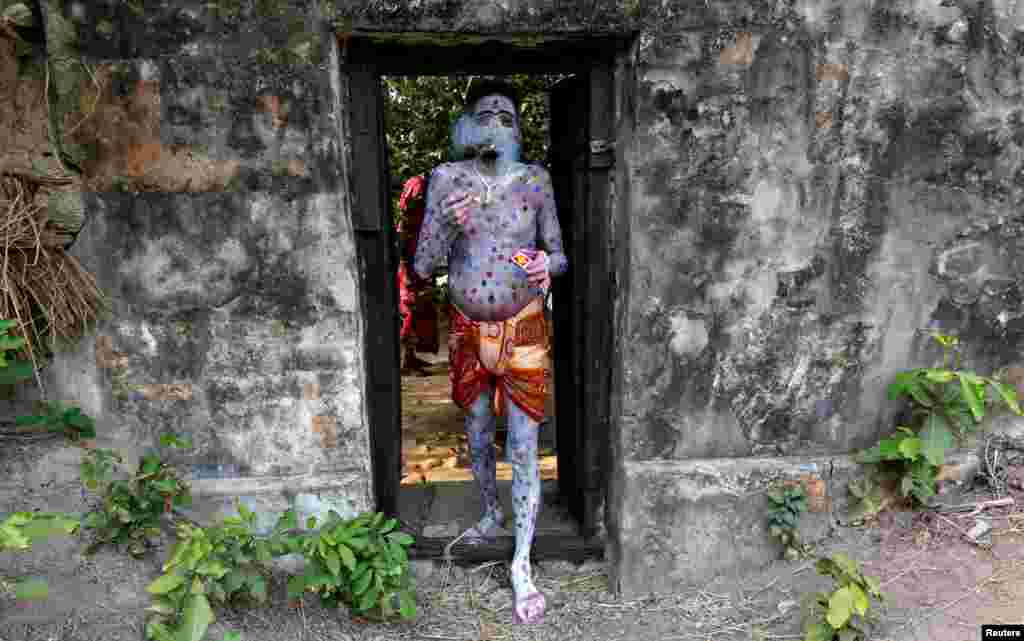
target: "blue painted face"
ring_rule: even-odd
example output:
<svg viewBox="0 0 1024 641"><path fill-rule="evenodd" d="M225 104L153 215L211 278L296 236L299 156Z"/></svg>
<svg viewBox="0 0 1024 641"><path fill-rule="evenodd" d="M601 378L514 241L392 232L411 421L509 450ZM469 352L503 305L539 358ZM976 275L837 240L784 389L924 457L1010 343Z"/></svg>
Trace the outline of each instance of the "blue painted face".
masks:
<svg viewBox="0 0 1024 641"><path fill-rule="evenodd" d="M454 121L450 128L450 143L449 154L452 161L465 160L466 145L472 144L472 138L473 118L471 114L465 112Z"/></svg>
<svg viewBox="0 0 1024 641"><path fill-rule="evenodd" d="M521 138L518 120L513 102L508 98L498 93L480 98L473 106L470 112L471 119L466 128L467 144L482 145L494 145L500 161L519 161L521 151Z"/></svg>

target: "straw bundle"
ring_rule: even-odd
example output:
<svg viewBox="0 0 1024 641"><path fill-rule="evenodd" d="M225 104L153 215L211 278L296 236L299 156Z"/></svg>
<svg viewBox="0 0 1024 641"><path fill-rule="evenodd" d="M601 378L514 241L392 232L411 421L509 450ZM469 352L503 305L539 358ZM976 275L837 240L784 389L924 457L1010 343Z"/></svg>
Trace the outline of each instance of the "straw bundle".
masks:
<svg viewBox="0 0 1024 641"><path fill-rule="evenodd" d="M48 220L48 211L36 197L41 187L58 187L72 183L70 178L45 177L10 171L0 176L0 313L0 317L16 320L19 326L11 332L26 339L26 345L17 357L31 361L37 369L43 356L52 350L55 341L73 341L89 330L107 304L92 275L86 272L75 258L65 253L64 246L73 239L70 233Z"/></svg>

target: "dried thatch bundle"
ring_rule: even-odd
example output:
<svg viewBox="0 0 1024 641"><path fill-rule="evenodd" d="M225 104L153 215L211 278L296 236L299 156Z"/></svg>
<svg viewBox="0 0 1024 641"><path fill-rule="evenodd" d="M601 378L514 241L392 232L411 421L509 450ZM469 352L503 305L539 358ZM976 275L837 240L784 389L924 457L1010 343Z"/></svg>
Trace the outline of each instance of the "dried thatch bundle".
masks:
<svg viewBox="0 0 1024 641"><path fill-rule="evenodd" d="M48 219L48 208L38 204L41 186L57 187L71 183L71 179L35 176L19 173L9 172L0 176L0 299L0 317L16 320L19 327L11 332L26 339L26 346L17 357L29 360L38 368L43 355L52 350L55 341L73 341L85 333L107 307L107 303L93 276L84 270L75 258L65 253L64 247L72 238L71 234Z"/></svg>

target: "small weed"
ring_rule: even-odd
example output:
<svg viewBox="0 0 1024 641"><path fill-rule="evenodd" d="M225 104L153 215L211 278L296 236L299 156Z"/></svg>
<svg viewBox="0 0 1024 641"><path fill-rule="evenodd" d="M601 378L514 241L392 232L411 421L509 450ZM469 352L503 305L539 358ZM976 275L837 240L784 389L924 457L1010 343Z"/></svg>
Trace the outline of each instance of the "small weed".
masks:
<svg viewBox="0 0 1024 641"><path fill-rule="evenodd" d="M960 353L956 353L956 369L949 369L951 352L959 346L958 338L932 331L931 336L943 347L943 368L919 368L898 373L895 381L888 388L888 398L893 401L903 397L912 403L911 425L897 427L897 433L856 456L859 463L875 466L874 471L879 477L897 481L901 496L923 506L935 492L935 478L948 450L953 447L954 442L977 430L986 414L1000 399L1013 413L1022 414L1014 388L994 377L983 377L974 372L959 369ZM878 512L882 506L874 504L867 485L849 488L859 501L855 507L861 518Z"/></svg>
<svg viewBox="0 0 1024 641"><path fill-rule="evenodd" d="M13 550L20 551L29 550L33 543L56 535L74 535L81 525L78 520L69 515L59 513L27 512L16 512L9 515L0 524L0 553ZM44 579L38 578L16 579L12 581L0 578L0 590L14 593L15 597L20 600L42 600L48 597L48 584Z"/></svg>
<svg viewBox="0 0 1024 641"><path fill-rule="evenodd" d="M800 541L798 533L799 519L807 509L807 498L802 484L795 485L778 485L767 492L769 503L768 511L769 515L768 523L770 535L781 543L784 549L784 558L788 560L795 560L809 557L811 552L810 546Z"/></svg>
<svg viewBox="0 0 1024 641"><path fill-rule="evenodd" d="M300 546L307 560L307 568L304 574L293 577L288 583L288 598L297 599L306 589L318 593L323 605L333 608L344 602L355 615L377 620L389 620L397 615L404 619L414 618L416 613L413 582L409 569L406 548L415 541L409 534L395 530L398 523L396 519L385 519L382 513L367 513L349 521L343 521L332 511L318 533L305 539ZM309 527L315 527L315 517L311 517Z"/></svg>
<svg viewBox="0 0 1024 641"><path fill-rule="evenodd" d="M77 407L66 407L59 401L45 401L40 404L43 410L44 415L17 416L15 420L17 426L39 426L45 431L57 432L62 433L72 441L79 441L83 439L92 439L96 437L95 420L85 414Z"/></svg>
<svg viewBox="0 0 1024 641"><path fill-rule="evenodd" d="M865 627L876 621L875 611L870 610L870 599L874 599L883 604L885 598L880 589L878 578L864 575L859 564L842 553L837 553L830 557L818 559L816 569L820 575L832 578L836 584L834 590L807 594L803 598L804 641L861 641L867 637Z"/></svg>
<svg viewBox="0 0 1024 641"><path fill-rule="evenodd" d="M121 462L120 456L108 450L93 450L84 455L80 470L87 488L91 490L103 489L103 509L89 513L83 523L85 527L96 531L95 541L85 549L85 554L93 554L100 546L127 544L129 553L136 558L143 556L150 544L150 538L159 533L160 518L165 513L170 513L173 507L191 505L191 497L188 483L179 478L175 470L154 454L143 456L135 475L127 480L108 481L108 475L116 466L113 461ZM190 446L188 442L165 434L161 439L161 445L175 447Z"/></svg>

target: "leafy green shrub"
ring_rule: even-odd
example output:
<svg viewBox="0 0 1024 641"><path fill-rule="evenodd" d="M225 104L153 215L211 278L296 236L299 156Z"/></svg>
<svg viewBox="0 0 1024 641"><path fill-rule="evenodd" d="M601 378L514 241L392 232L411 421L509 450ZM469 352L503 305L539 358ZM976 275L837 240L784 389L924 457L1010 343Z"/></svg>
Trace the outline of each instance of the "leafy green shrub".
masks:
<svg viewBox="0 0 1024 641"><path fill-rule="evenodd" d="M908 398L912 404L911 426L897 426L897 433L856 456L859 462L876 466L876 470L881 476L898 480L901 495L923 505L935 492L935 478L941 465L945 463L945 452L954 445L954 439L962 440L966 435L975 431L985 416L987 408L992 408L1000 398L1012 412L1021 415L1015 388L994 378L959 369L959 352L956 360L957 370L948 370L950 353L959 343L957 338L932 331L932 336L944 349L943 368L919 368L898 373L895 381L888 388L889 399Z"/></svg>
<svg viewBox="0 0 1024 641"><path fill-rule="evenodd" d="M803 599L805 641L860 641L866 638L865 626L876 621L875 612L870 610L870 598L876 599L881 604L886 600L880 589L878 578L863 575L860 564L841 553L837 553L828 558L820 558L815 566L820 575L832 577L836 584L835 590L806 594Z"/></svg>
<svg viewBox="0 0 1024 641"><path fill-rule="evenodd" d="M768 510L769 516L768 520L769 534L783 545L785 559L794 560L807 557L810 552L810 547L800 541L797 530L800 517L807 509L807 498L802 484L785 486L780 485L770 489L767 493L769 504Z"/></svg>
<svg viewBox="0 0 1024 641"><path fill-rule="evenodd" d="M201 641L215 618L211 601L221 605L244 599L262 604L267 602L267 565L272 559L272 546L280 552L285 548L256 537L254 533L256 515L237 501L240 517L226 517L221 524L202 529L185 522L178 524L177 534L178 540L169 560L163 566L164 573L146 588L155 598L148 610L151 614L146 626L147 638L157 641ZM278 535L283 526L279 521Z"/></svg>
<svg viewBox="0 0 1024 641"><path fill-rule="evenodd" d="M70 439L76 441L83 439L91 439L96 437L95 420L85 414L77 407L66 407L59 401L41 402L44 415L17 416L15 420L17 426L42 426L45 431L49 431L62 433Z"/></svg>
<svg viewBox="0 0 1024 641"><path fill-rule="evenodd" d="M288 584L289 597L297 600L306 589L318 593L324 606L335 607L344 602L354 614L374 619L391 619L397 614L406 619L415 617L416 609L413 582L409 569L406 548L414 542L411 535L396 531L397 519L384 520L382 513L366 513L345 522L332 510L318 532L306 536L301 548L307 562L304 574L292 577ZM315 527L316 517L310 517L310 527Z"/></svg>
<svg viewBox="0 0 1024 641"><path fill-rule="evenodd" d="M92 450L83 457L82 467L83 481L90 490L105 484L103 509L89 513L84 522L86 528L96 530L96 540L86 548L86 553L91 554L104 544L127 544L129 553L136 558L145 555L151 537L158 534L161 515L170 512L174 506L187 506L191 504L190 488L188 482L179 478L175 470L154 453L141 458L136 475L126 480L114 480L106 483L109 474L121 460L117 454L108 450ZM174 436L161 436L161 445L176 447L189 446Z"/></svg>
<svg viewBox="0 0 1024 641"><path fill-rule="evenodd" d="M0 525L0 552L12 550L28 550L34 542L58 535L71 535L77 532L80 524L78 520L69 515L59 513L27 512L16 512L8 515ZM13 589L16 598L27 600L40 600L48 597L48 586L45 580L37 578L16 580L12 585L0 578L0 582L4 589Z"/></svg>

